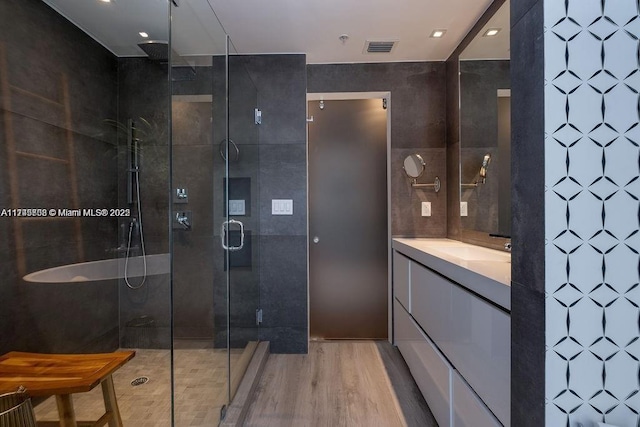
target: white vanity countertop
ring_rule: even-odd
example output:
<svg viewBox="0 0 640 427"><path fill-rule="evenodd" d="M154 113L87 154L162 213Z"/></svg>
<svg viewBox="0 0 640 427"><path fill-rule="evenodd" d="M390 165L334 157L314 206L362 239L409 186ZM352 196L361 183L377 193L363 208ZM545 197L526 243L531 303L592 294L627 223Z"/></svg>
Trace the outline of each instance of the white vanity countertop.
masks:
<svg viewBox="0 0 640 427"><path fill-rule="evenodd" d="M463 286L503 308L510 311L511 254L449 239L411 238L394 238L392 245L393 249L440 273Z"/></svg>

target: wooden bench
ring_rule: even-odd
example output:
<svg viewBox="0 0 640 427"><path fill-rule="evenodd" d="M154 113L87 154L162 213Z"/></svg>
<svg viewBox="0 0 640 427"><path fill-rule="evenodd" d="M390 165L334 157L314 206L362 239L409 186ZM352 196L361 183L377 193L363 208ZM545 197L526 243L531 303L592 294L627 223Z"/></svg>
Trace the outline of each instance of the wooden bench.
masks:
<svg viewBox="0 0 640 427"><path fill-rule="evenodd" d="M39 422L38 426L57 425L64 427L91 426L102 426L107 424L111 427L122 427L122 422L117 403L112 374L136 355L134 351L97 354L47 354L16 352L10 352L0 357L0 393L16 391L19 386L24 386L31 397L46 397L55 395L60 422ZM91 391L100 383L102 388L106 413L94 422L76 422L71 394Z"/></svg>

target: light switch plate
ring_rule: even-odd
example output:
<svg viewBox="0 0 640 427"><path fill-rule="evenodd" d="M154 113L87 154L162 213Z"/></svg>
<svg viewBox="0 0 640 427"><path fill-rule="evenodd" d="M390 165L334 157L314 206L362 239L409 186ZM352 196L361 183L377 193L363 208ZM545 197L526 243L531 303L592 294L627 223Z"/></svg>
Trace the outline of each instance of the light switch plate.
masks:
<svg viewBox="0 0 640 427"><path fill-rule="evenodd" d="M431 216L431 202L422 202L421 205L421 214L423 217L427 217Z"/></svg>
<svg viewBox="0 0 640 427"><path fill-rule="evenodd" d="M245 206L245 200L229 200L229 215L238 216L242 216L246 215Z"/></svg>
<svg viewBox="0 0 640 427"><path fill-rule="evenodd" d="M293 199L272 199L272 215L293 215Z"/></svg>
<svg viewBox="0 0 640 427"><path fill-rule="evenodd" d="M467 217L468 215L468 211L467 202L460 202L460 216L463 217Z"/></svg>

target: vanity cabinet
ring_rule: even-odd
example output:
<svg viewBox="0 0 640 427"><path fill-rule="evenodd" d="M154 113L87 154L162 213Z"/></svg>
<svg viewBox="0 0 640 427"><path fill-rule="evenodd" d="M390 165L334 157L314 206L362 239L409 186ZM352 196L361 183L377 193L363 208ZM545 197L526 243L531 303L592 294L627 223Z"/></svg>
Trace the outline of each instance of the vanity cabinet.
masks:
<svg viewBox="0 0 640 427"><path fill-rule="evenodd" d="M395 323L394 322L396 344L411 370L412 374L440 427L450 426L451 410L451 390L453 370L445 358L421 330L402 305L397 300L394 301Z"/></svg>
<svg viewBox="0 0 640 427"><path fill-rule="evenodd" d="M452 378L452 398L455 403L453 410L453 425L456 427L494 427L500 425L494 416L478 396L463 379L457 372L454 372Z"/></svg>
<svg viewBox="0 0 640 427"><path fill-rule="evenodd" d="M510 426L510 317L508 311L459 283L394 249L393 259L394 315L394 340L440 426L461 427Z"/></svg>
<svg viewBox="0 0 640 427"><path fill-rule="evenodd" d="M410 259L395 250L393 256L393 283L399 284L394 288L396 300L400 302L405 309L409 312L411 312L410 297L410 282L409 278L410 272Z"/></svg>

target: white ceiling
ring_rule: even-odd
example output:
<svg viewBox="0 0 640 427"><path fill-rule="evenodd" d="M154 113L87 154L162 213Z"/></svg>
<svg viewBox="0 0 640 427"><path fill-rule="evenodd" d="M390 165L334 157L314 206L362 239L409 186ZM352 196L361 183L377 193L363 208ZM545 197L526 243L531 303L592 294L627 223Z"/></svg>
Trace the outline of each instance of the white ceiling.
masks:
<svg viewBox="0 0 640 427"><path fill-rule="evenodd" d="M451 53L488 6L492 0L330 0L316 1L294 0L273 0L266 2L259 0L230 1L226 0L210 0L219 18L238 50L243 53L287 52L306 52L308 63L334 63L445 60ZM390 54L367 54L362 52L366 40L399 40L397 45ZM441 39L428 38L433 29L446 29L448 33ZM343 44L339 39L340 34L349 34L349 40Z"/></svg>
<svg viewBox="0 0 640 427"><path fill-rule="evenodd" d="M327 0L314 2L306 0L272 0L268 2L253 0L178 0L179 7L174 9L172 20L172 45L175 52L185 56L203 56L223 53L225 49L224 30L229 34L238 53L247 54L286 53L307 53L307 63L337 63L445 60L451 53L488 6L492 0ZM145 30L153 40L167 40L168 0L116 0L112 3L104 3L97 0L43 0L118 56L140 56L144 54L136 45L144 40L137 34ZM362 51L367 40L398 40L397 45L390 54L367 54ZM441 39L428 38L433 29L447 29L446 35ZM343 34L350 35L345 44L338 37Z"/></svg>
<svg viewBox="0 0 640 427"><path fill-rule="evenodd" d="M145 31L150 35L150 39L168 41L168 12L169 8L167 0L117 0L113 3L106 3L96 0L42 0L107 48L117 56L140 56L145 54L136 46L142 39L137 32Z"/></svg>
<svg viewBox="0 0 640 427"><path fill-rule="evenodd" d="M485 60L510 59L510 2L507 0L481 30L478 34L460 55L460 60ZM488 37L483 36L486 30L492 28L498 28L502 30L496 36Z"/></svg>

